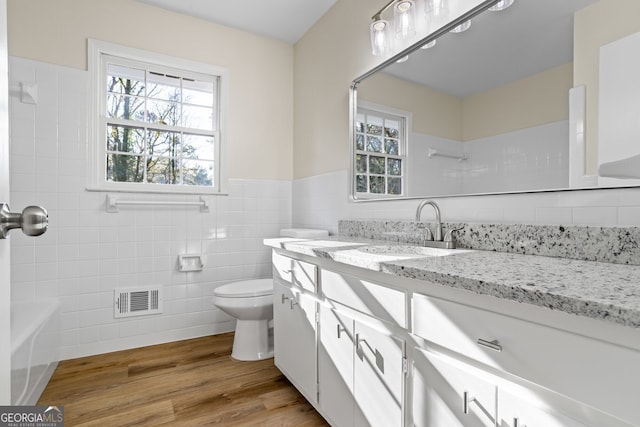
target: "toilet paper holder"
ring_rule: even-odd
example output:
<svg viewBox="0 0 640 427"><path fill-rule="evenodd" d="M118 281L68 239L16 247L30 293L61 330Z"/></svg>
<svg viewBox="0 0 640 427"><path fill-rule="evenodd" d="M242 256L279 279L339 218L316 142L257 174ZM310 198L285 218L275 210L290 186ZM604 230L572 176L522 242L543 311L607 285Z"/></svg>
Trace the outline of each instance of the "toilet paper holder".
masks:
<svg viewBox="0 0 640 427"><path fill-rule="evenodd" d="M182 254L178 256L178 271L185 272L202 271L204 266L202 259L201 254Z"/></svg>

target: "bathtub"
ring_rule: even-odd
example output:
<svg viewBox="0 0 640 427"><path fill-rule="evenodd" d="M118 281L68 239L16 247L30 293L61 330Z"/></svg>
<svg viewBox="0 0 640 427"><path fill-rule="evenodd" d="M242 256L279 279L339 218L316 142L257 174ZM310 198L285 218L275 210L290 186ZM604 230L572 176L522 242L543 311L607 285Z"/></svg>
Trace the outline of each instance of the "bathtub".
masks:
<svg viewBox="0 0 640 427"><path fill-rule="evenodd" d="M60 302L56 299L41 299L43 300L13 302L11 308L11 399L12 405L35 405L52 375L58 363L59 329L59 312Z"/></svg>

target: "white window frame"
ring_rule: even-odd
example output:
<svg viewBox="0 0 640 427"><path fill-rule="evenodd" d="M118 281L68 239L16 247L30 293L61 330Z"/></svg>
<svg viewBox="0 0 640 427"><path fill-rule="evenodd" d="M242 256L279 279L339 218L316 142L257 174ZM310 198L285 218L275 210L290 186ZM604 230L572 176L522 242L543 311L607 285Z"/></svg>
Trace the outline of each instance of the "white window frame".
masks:
<svg viewBox="0 0 640 427"><path fill-rule="evenodd" d="M412 113L410 112L370 102L360 100L357 104L357 108L355 112L353 127L352 131L353 137L352 157L351 162L353 186L352 192L356 200L368 200L385 199L402 198L409 194L408 189L408 166L410 134L412 127ZM355 118L361 109L367 110L379 113L384 116L393 116L402 119L403 124L401 130L402 135L399 141L400 145L400 155L387 156L385 153L380 155L386 157L401 158L402 162L402 172L400 176L402 185L402 194L372 193L357 192L357 168L356 161L357 155L362 153L356 149L356 122Z"/></svg>
<svg viewBox="0 0 640 427"><path fill-rule="evenodd" d="M88 134L87 189L91 191L123 191L130 192L227 195L227 150L228 140L227 121L229 82L229 71L223 67L207 64L92 39L88 39L89 96L88 121ZM215 102L218 116L218 126L214 164L214 185L210 187L167 184L119 182L111 182L106 180L106 92L105 88L107 57L115 57L165 68L181 70L185 72L216 76L219 80L217 95Z"/></svg>

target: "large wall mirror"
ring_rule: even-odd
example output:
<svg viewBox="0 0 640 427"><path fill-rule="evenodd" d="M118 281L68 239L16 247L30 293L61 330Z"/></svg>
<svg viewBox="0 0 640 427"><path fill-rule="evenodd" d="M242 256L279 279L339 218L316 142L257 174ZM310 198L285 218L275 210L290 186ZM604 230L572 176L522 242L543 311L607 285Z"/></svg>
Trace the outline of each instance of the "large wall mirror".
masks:
<svg viewBox="0 0 640 427"><path fill-rule="evenodd" d="M632 172L598 176L598 166L605 162L627 161L629 157L640 154L640 139L619 149L602 131L608 128L621 129L615 118L606 126L600 123L600 145L609 147L602 153L579 139L585 127L585 93L574 89L574 20L577 12L597 4L598 0L517 0L508 8L501 11L488 10L496 1L479 2L477 8L464 14L404 51L408 57L398 62L399 55L353 81L351 94L352 152L352 194L355 200L386 199L543 191L577 188L637 186L640 179L633 179L635 167L640 178L640 155L636 164L622 165ZM599 101L618 105L620 95L613 89ZM456 33L449 31L471 16L471 26L468 30ZM590 156L599 158L593 166L588 165ZM640 103L636 94L635 106L640 114ZM616 141L626 139L617 130ZM640 119L629 126L639 128ZM581 146L571 148L570 141ZM614 71L612 80L619 80ZM613 65L614 69L629 68Z"/></svg>

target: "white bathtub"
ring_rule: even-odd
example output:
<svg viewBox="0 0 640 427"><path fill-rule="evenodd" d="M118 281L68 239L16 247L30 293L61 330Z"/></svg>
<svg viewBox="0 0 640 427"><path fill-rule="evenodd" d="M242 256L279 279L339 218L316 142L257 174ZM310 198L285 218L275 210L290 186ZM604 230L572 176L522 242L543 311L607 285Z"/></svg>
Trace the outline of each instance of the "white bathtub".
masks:
<svg viewBox="0 0 640 427"><path fill-rule="evenodd" d="M43 299L34 301L14 302L11 307L11 362L12 366L11 381L11 399L12 405L34 405L41 395L58 363L58 354L60 330L59 325L59 312L60 302L56 299Z"/></svg>

